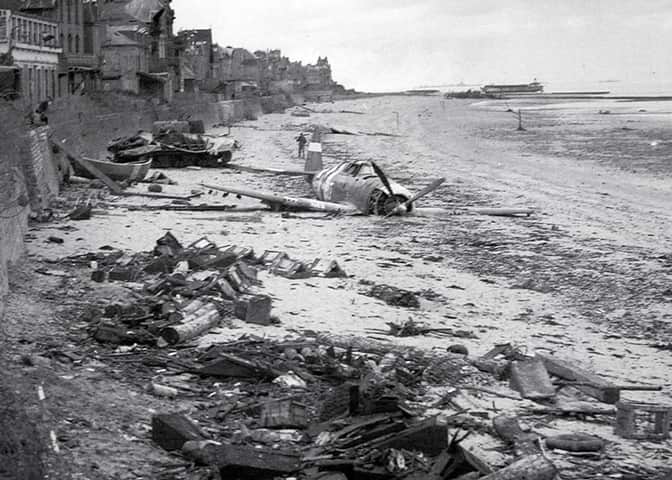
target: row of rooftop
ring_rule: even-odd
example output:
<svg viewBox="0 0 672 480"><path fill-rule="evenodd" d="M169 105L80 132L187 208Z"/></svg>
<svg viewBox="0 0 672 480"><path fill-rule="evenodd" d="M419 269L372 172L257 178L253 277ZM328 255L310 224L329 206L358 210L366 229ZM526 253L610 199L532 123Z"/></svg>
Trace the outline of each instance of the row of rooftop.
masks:
<svg viewBox="0 0 672 480"><path fill-rule="evenodd" d="M329 94L344 88L333 81L331 68L327 58L321 58L313 65L305 65L283 56L280 50L250 52L244 48L222 47L214 43L211 29L187 30L174 33L175 12L169 0L0 0L0 98L23 97L33 105L46 99L97 91L123 91L170 101L176 92L212 92L231 99L262 95L311 91Z"/></svg>

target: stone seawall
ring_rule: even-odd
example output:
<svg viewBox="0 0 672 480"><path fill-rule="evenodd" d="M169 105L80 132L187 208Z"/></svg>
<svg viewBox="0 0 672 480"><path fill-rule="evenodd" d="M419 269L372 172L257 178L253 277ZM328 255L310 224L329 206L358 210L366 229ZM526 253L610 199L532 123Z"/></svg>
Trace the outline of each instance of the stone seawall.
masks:
<svg viewBox="0 0 672 480"><path fill-rule="evenodd" d="M23 252L23 241L27 228L27 221L30 210L30 193L26 173L31 174L29 166L29 142L28 131L25 126L23 105L18 104L8 104L0 108L0 321L4 316L5 304L4 300L8 290L7 264L16 261Z"/></svg>
<svg viewBox="0 0 672 480"><path fill-rule="evenodd" d="M178 94L170 104L157 104L150 100L139 97L110 93L105 93L59 100L50 107L49 122L58 140L67 142L73 150L86 156L102 158L106 155L106 146L111 139L133 134L140 130L150 130L154 121L185 119L202 120L207 128L217 124L226 124L245 119L253 119L262 113L261 103L259 99L248 100L220 101L217 95L205 94Z"/></svg>

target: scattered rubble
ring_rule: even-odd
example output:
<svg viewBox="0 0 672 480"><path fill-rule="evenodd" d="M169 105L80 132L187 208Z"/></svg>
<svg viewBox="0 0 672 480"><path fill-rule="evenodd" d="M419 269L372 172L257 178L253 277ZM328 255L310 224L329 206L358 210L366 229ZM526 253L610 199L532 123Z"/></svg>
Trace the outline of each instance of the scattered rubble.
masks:
<svg viewBox="0 0 672 480"><path fill-rule="evenodd" d="M502 480L511 479L593 478L597 473L612 478L631 478L633 463L651 478L651 474L632 451L625 452L615 437L634 442L668 440L672 406L629 402L620 397L623 390L656 390L653 385L616 385L578 364L545 353L529 354L511 344L497 345L488 354L471 359L466 346L455 344L431 352L355 337L298 333L294 337L274 340L248 335L231 342L202 347L196 339L219 327L233 328L237 319L252 325L269 326L279 320L272 316L272 298L264 293L257 274L260 269L289 279L347 276L336 260L318 258L312 261L295 260L283 251L266 251L258 258L252 249L235 245L217 246L205 237L185 247L169 232L150 251L132 254L108 249L68 259L63 262L92 268L91 279L101 288L105 282L122 282L134 293L132 301L111 302L81 318L97 343L95 350L59 353L67 358L94 356L172 407L151 416L151 439L160 447L202 468L178 471L173 478L195 479L196 472L216 472L221 478L422 479L481 478ZM432 291L416 292L360 280L368 295L395 307L420 308L419 296L431 301ZM474 332L428 327L411 319L400 324L389 322L387 334L398 337L426 335L475 338ZM593 425L606 426L609 434L596 434ZM65 276L61 270L44 270L44 275ZM181 401L194 399L187 411Z"/></svg>
<svg viewBox="0 0 672 480"><path fill-rule="evenodd" d="M426 335L445 337L478 338L473 333L461 330L455 330L451 328L432 328L422 323L416 322L411 318L400 324L392 322L386 322L389 327L389 331L374 329L369 329L366 331L373 333L385 334L397 337L408 337ZM456 353L463 353L458 347Z"/></svg>
<svg viewBox="0 0 672 480"><path fill-rule="evenodd" d="M274 339L247 334L223 343L210 344L193 341L213 328L234 327L237 319L265 326L274 320L270 314L272 302L259 282L258 269L269 269L283 252L265 252L258 258L252 249L234 245L219 247L205 237L185 247L171 232L158 239L153 252L127 253L107 248L94 253L59 260L59 268L93 268L94 280L115 281L126 294L125 298L110 290L105 302L82 313L82 323L101 344L83 345L76 351L61 351L58 357L79 362L90 357L163 402L163 407L147 417L148 436L157 446L184 458L182 467L166 466L174 479L218 478L395 479L552 479L558 474L567 479L595 478L597 473L618 479L631 474L628 465L643 462L645 455L618 442L661 441L669 436L670 409L664 406L614 402L614 391L656 388L648 385L612 385L584 367L548 354L530 354L512 344L497 345L485 355L471 358L465 346L453 345L429 351L361 337L305 332ZM396 334L428 334L422 325L411 320L401 324L387 323ZM647 425L635 419L648 412L654 416ZM110 288L114 284L92 283L96 289ZM451 335L450 329L437 329L440 336ZM645 476L653 471L642 466Z"/></svg>
<svg viewBox="0 0 672 480"><path fill-rule="evenodd" d="M100 314L100 321L91 325L93 337L99 342L123 345L143 344L152 345L172 345L186 343L217 327L231 324L233 317L248 323L268 326L278 321L272 314L272 298L261 293L257 270L267 268L271 273L289 278L340 277L346 275L336 261L318 258L309 263L293 260L285 253L266 251L258 259L251 248L230 245L219 247L204 237L185 247L169 232L157 240L154 251L130 254L114 250L69 257L63 261L92 266L91 280L98 283L113 282L126 282L142 292L134 303L108 305Z"/></svg>
<svg viewBox="0 0 672 480"><path fill-rule="evenodd" d="M378 284L365 280L361 280L359 284L370 286L372 287L363 294L365 295L377 298L392 306L402 306L408 308L419 308L420 304L416 294L410 291L388 285Z"/></svg>

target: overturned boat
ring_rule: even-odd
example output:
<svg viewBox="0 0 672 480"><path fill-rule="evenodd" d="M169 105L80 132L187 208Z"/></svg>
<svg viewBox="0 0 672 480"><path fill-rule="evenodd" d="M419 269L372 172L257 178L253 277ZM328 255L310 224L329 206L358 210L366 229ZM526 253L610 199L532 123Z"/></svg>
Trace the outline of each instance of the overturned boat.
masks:
<svg viewBox="0 0 672 480"><path fill-rule="evenodd" d="M104 174L113 180L118 181L140 182L144 179L152 165L152 160L142 160L137 162L121 163L117 163L106 160L99 160L85 157L85 160ZM89 171L81 167L78 162L73 162L73 168L76 175L85 178L95 178Z"/></svg>

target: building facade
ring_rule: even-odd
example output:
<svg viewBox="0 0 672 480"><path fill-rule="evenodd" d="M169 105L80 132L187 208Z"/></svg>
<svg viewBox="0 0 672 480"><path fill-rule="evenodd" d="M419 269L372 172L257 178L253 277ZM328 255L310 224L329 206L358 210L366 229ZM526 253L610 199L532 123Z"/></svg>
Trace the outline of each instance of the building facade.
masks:
<svg viewBox="0 0 672 480"><path fill-rule="evenodd" d="M183 60L183 82L181 90L190 91L208 90L213 88L213 69L214 55L212 33L211 29L199 29L195 30L185 30L178 33L184 47Z"/></svg>
<svg viewBox="0 0 672 480"><path fill-rule="evenodd" d="M107 27L107 36L101 47L104 58L102 69L103 91L122 91L140 93L140 74L148 72L149 59L148 50L144 33L123 27Z"/></svg>
<svg viewBox="0 0 672 480"><path fill-rule="evenodd" d="M323 58L319 57L315 65L306 65L306 86L308 89L319 90L327 90L333 87L332 72L327 56Z"/></svg>
<svg viewBox="0 0 672 480"><path fill-rule="evenodd" d="M78 94L100 89L100 66L101 60L100 41L103 33L97 22L97 3L83 0L60 0L57 11L58 19L61 29L63 54L64 60L60 74L60 86L62 95Z"/></svg>
<svg viewBox="0 0 672 480"><path fill-rule="evenodd" d="M103 80L104 88L109 90L120 89L138 94L153 96L170 102L175 91L179 91L181 87L182 61L182 43L173 33L174 12L170 6L170 0L106 0L99 5L98 18L106 27L106 35L101 47L103 58Z"/></svg>
<svg viewBox="0 0 672 480"><path fill-rule="evenodd" d="M59 56L62 52L58 44L59 27L56 22L46 20L42 18L9 10L3 9L0 14L0 63L11 69L15 79L14 86L16 93L24 98L32 105L57 96L58 84ZM5 89L9 84L5 82Z"/></svg>
<svg viewBox="0 0 672 480"><path fill-rule="evenodd" d="M256 57L246 49L241 48L213 46L214 54L213 75L218 85L217 91L232 99L251 97L259 94L258 84L260 76L259 63Z"/></svg>
<svg viewBox="0 0 672 480"><path fill-rule="evenodd" d="M97 23L97 3L85 0L22 0L20 8L21 12L36 16L56 22L59 26L58 43L62 50L59 66L57 87L55 97L61 97L96 90L100 87L100 42L101 34L100 27Z"/></svg>

